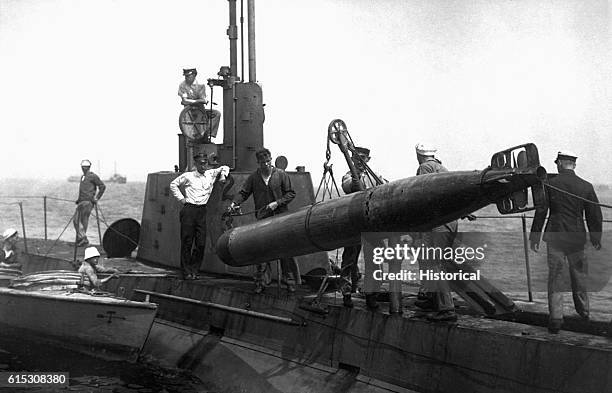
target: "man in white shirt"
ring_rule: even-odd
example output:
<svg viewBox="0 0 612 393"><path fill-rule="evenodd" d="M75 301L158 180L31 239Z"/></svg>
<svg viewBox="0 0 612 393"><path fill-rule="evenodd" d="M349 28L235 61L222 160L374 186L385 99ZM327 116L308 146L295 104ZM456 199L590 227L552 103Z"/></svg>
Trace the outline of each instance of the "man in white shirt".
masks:
<svg viewBox="0 0 612 393"><path fill-rule="evenodd" d="M200 262L204 256L206 236L206 206L212 191L215 182L218 178L220 182L224 183L229 172L229 167L224 165L211 169L208 164L208 158L205 153L201 152L193 156L196 170L184 173L171 182L170 187L171 192L183 205L180 213L181 231L181 268L184 279L197 279ZM180 191L179 186L184 186L185 195Z"/></svg>

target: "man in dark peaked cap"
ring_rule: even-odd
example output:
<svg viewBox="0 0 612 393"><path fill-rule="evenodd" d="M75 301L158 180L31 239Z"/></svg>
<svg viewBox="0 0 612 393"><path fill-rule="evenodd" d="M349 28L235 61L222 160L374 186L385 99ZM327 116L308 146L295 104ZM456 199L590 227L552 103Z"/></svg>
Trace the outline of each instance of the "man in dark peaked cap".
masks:
<svg viewBox="0 0 612 393"><path fill-rule="evenodd" d="M575 174L577 155L568 151L559 151L555 160L559 174L548 181L544 206L537 207L530 234L530 246L533 251L538 252L541 233L548 211L550 213L543 240L547 243L548 283L549 329L550 333L558 333L563 323L563 302L562 273L566 258L568 263L575 309L583 319L589 320L589 302L586 284L586 277L588 270L584 249L587 238L583 217L586 217L590 241L596 250L601 249L602 214L598 199L592 184L582 179Z"/></svg>
<svg viewBox="0 0 612 393"><path fill-rule="evenodd" d="M209 103L206 93L206 85L200 84L196 81L197 71L195 68L183 68L184 81L180 83L178 90L178 94L181 98L181 104L185 106L201 106L203 107ZM221 117L221 113L217 110L204 108L204 111L211 117L210 136L212 138L216 137Z"/></svg>

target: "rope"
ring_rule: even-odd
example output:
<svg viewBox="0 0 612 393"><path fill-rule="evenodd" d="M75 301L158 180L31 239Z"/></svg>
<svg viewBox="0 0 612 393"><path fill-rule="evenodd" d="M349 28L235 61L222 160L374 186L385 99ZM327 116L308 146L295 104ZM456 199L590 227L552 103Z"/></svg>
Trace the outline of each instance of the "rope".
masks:
<svg viewBox="0 0 612 393"><path fill-rule="evenodd" d="M0 195L0 198L23 199L28 199L39 198L43 198L40 196L16 196L4 195Z"/></svg>
<svg viewBox="0 0 612 393"><path fill-rule="evenodd" d="M551 185L547 183L543 183L544 185L545 186L560 192L576 198L588 203L600 206L601 207L612 208L612 206L610 205L605 204L593 201L587 199L559 188Z"/></svg>
<svg viewBox="0 0 612 393"><path fill-rule="evenodd" d="M13 199L30 199L45 198L52 200L62 201L74 203L74 200L67 199L54 197L50 196L18 196L4 195L0 195L0 198Z"/></svg>
<svg viewBox="0 0 612 393"><path fill-rule="evenodd" d="M77 213L76 210L72 216L69 220L64 228L60 234L56 239L49 249L47 251L44 256L46 258L57 243L70 224L74 219Z"/></svg>
<svg viewBox="0 0 612 393"><path fill-rule="evenodd" d="M46 196L47 199L61 201L69 202L74 203L74 200L72 200L61 198Z"/></svg>
<svg viewBox="0 0 612 393"><path fill-rule="evenodd" d="M113 231L120 236L126 239L130 242L138 247L140 246L139 243L135 242L130 238L117 230L107 223L106 219L98 203L98 213L99 211L101 217L101 221L107 226L107 229L109 229Z"/></svg>

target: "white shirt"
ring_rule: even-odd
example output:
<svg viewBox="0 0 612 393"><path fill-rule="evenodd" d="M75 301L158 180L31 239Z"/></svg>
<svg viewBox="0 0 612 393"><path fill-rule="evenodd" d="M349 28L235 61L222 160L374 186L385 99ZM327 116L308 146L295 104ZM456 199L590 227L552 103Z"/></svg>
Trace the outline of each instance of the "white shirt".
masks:
<svg viewBox="0 0 612 393"><path fill-rule="evenodd" d="M184 173L175 179L170 184L170 189L173 194L178 200L185 199L187 203L197 205L204 205L207 203L213 188L215 180L220 173L226 176L229 174L229 167L224 165L217 168L209 169L201 174L196 170ZM185 186L185 196L181 193L179 186Z"/></svg>

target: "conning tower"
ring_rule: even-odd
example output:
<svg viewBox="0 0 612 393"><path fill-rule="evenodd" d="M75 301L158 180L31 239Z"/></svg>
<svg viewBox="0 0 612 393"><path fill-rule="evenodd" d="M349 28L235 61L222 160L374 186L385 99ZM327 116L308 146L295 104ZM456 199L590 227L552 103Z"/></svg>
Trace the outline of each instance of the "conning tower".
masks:
<svg viewBox="0 0 612 393"><path fill-rule="evenodd" d="M181 133L178 137L178 169L185 170L191 168L193 152L202 150L217 156L219 164L228 165L231 169L231 178L226 186L216 185L207 206L207 241L205 254L201 269L208 272L250 275L255 271L253 266L234 267L224 264L215 253L215 242L227 227L227 222L222 220L222 216L234 195L250 173L257 168L255 152L264 146L263 128L264 116L262 90L256 79L254 0L247 1L248 52L248 81L241 80L238 74L238 42L244 43L243 35L238 33L236 0L229 0L229 25L227 31L230 46L230 65L220 67L217 78L208 80L210 85L223 89L223 143L194 143ZM138 253L138 258L166 266L180 268L180 225L179 220L180 204L171 194L169 185L181 172L164 171L148 174ZM314 203L315 197L310 172L300 171L287 171L297 196L289 206L290 212ZM297 258L301 273L305 274L318 267L327 267L328 258L325 251ZM254 214L233 218L233 227L255 221ZM249 199L242 206L244 212L254 211L253 201ZM244 55L242 50L242 65L244 69ZM283 152L272 152L275 156ZM243 31L241 15L241 32Z"/></svg>

